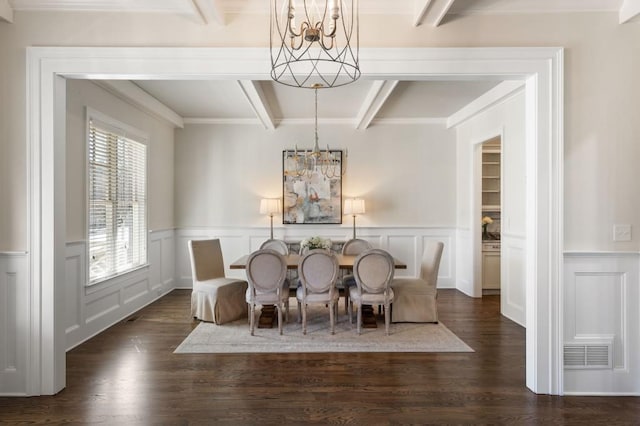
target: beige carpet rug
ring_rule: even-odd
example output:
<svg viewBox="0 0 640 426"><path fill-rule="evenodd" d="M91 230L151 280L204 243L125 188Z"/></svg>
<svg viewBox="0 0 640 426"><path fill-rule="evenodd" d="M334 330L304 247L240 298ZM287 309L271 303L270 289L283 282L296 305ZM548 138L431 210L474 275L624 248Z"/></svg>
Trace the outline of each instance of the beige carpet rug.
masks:
<svg viewBox="0 0 640 426"><path fill-rule="evenodd" d="M341 304L334 336L330 334L328 308L321 306L310 306L307 329L307 334L303 336L301 324L297 322L297 305L291 302L289 322L283 325L283 335L279 335L275 323L273 329L260 329L256 327L254 336L250 335L247 319L240 320L222 325L201 322L173 352L178 354L193 353L303 353L326 352L473 352L473 350L460 339L442 323L434 324L390 323L390 336L385 335L383 316L378 316L376 329L363 328L361 336L356 333L355 323L350 325Z"/></svg>

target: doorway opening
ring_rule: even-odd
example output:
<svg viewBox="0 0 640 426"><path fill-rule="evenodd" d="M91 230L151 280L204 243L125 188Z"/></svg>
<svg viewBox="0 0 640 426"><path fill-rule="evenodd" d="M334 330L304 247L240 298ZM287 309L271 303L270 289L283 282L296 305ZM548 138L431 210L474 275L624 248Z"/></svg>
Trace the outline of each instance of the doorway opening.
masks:
<svg viewBox="0 0 640 426"><path fill-rule="evenodd" d="M64 100L57 95L64 89L64 77L97 79L106 78L125 79L232 78L236 79L269 78L268 52L264 49L176 48L102 48L41 47L28 49L27 79L28 83L27 109L30 197L29 211L30 291L32 302L29 321L24 327L32 338L29 347L30 364L27 388L30 395L53 394L65 387L65 351L63 322L64 300L60 289L64 280L65 189L64 166ZM562 228L562 114L562 49L555 48L370 49L361 51L362 67L370 70L367 79L401 78L427 79L448 74L460 77L498 76L526 82L526 122L527 180L526 195L527 206L526 247L527 349L526 386L536 393L562 394L562 337L561 296ZM469 227L474 232L480 224Z"/></svg>
<svg viewBox="0 0 640 426"><path fill-rule="evenodd" d="M501 136L497 136L486 141L481 144L481 197L482 249L482 260L481 264L482 272L482 295L500 295L501 285L501 220L503 169Z"/></svg>

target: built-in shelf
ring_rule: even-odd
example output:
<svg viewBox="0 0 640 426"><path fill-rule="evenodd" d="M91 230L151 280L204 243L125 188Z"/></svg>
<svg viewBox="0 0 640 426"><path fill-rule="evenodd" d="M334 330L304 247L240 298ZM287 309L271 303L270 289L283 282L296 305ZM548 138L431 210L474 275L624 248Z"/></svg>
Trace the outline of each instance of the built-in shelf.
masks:
<svg viewBox="0 0 640 426"><path fill-rule="evenodd" d="M501 201L501 153L499 147L488 145L484 145L482 151L482 210L488 212L499 212Z"/></svg>

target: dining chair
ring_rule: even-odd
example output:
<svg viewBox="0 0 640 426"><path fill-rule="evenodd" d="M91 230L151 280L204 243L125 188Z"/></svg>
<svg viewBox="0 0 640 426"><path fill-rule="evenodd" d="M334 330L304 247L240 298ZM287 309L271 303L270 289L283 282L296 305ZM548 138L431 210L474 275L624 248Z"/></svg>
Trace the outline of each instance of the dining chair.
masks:
<svg viewBox="0 0 640 426"><path fill-rule="evenodd" d="M419 278L397 278L392 281L391 286L395 293L395 297L392 307L392 322L438 322L437 301L437 283L439 267L445 243L438 241L428 241L425 246L421 263Z"/></svg>
<svg viewBox="0 0 640 426"><path fill-rule="evenodd" d="M188 245L192 272L193 286L191 301L191 316L200 320L222 324L236 320L246 315L247 307L244 297L248 284L246 280L225 277L223 257L219 238L207 240L189 240Z"/></svg>
<svg viewBox="0 0 640 426"><path fill-rule="evenodd" d="M260 249L272 249L277 251L286 257L289 253L289 249L287 245L283 240L275 239L268 239L261 244Z"/></svg>
<svg viewBox="0 0 640 426"><path fill-rule="evenodd" d="M390 309L390 305L394 299L394 293L390 286L394 273L394 261L392 256L386 251L379 249L371 249L365 251L359 255L354 261L353 271L356 282L356 286L350 288L349 318L351 323L352 311L353 304L357 307L357 332L361 335L362 317L362 305L384 305L385 329L387 335L389 335Z"/></svg>
<svg viewBox="0 0 640 426"><path fill-rule="evenodd" d="M360 254L364 251L372 248L371 244L367 241L362 239L354 238L345 242L342 248L342 254L356 256ZM355 278L352 272L342 276L341 280L344 293L345 307L345 312L348 313L349 295L350 288L356 286Z"/></svg>
<svg viewBox="0 0 640 426"><path fill-rule="evenodd" d="M249 306L249 311L250 333L254 336L255 322L255 311L256 305L275 305L278 312L278 325L279 333L283 334L282 319L282 310L286 309L285 321L288 321L289 305L289 284L286 278L287 266L285 257L280 253L275 250L269 249L261 249L250 254L247 260L246 271L248 282L248 288L246 292L246 302Z"/></svg>
<svg viewBox="0 0 640 426"><path fill-rule="evenodd" d="M329 307L331 334L335 334L335 325L337 314L337 309L339 294L336 284L339 270L339 264L335 254L328 250L320 249L315 249L307 252L300 260L298 266L300 285L297 289L296 294L298 305L298 315L300 320L300 312L302 315L302 324L303 334L307 334L307 305L311 303L328 305Z"/></svg>

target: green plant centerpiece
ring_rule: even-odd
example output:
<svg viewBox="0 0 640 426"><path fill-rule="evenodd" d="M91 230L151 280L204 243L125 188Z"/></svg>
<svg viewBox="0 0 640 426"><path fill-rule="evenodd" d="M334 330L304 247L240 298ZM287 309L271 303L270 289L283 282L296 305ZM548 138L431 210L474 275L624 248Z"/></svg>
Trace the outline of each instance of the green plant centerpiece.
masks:
<svg viewBox="0 0 640 426"><path fill-rule="evenodd" d="M301 250L325 249L331 249L332 243L330 239L317 236L306 238L300 243Z"/></svg>

